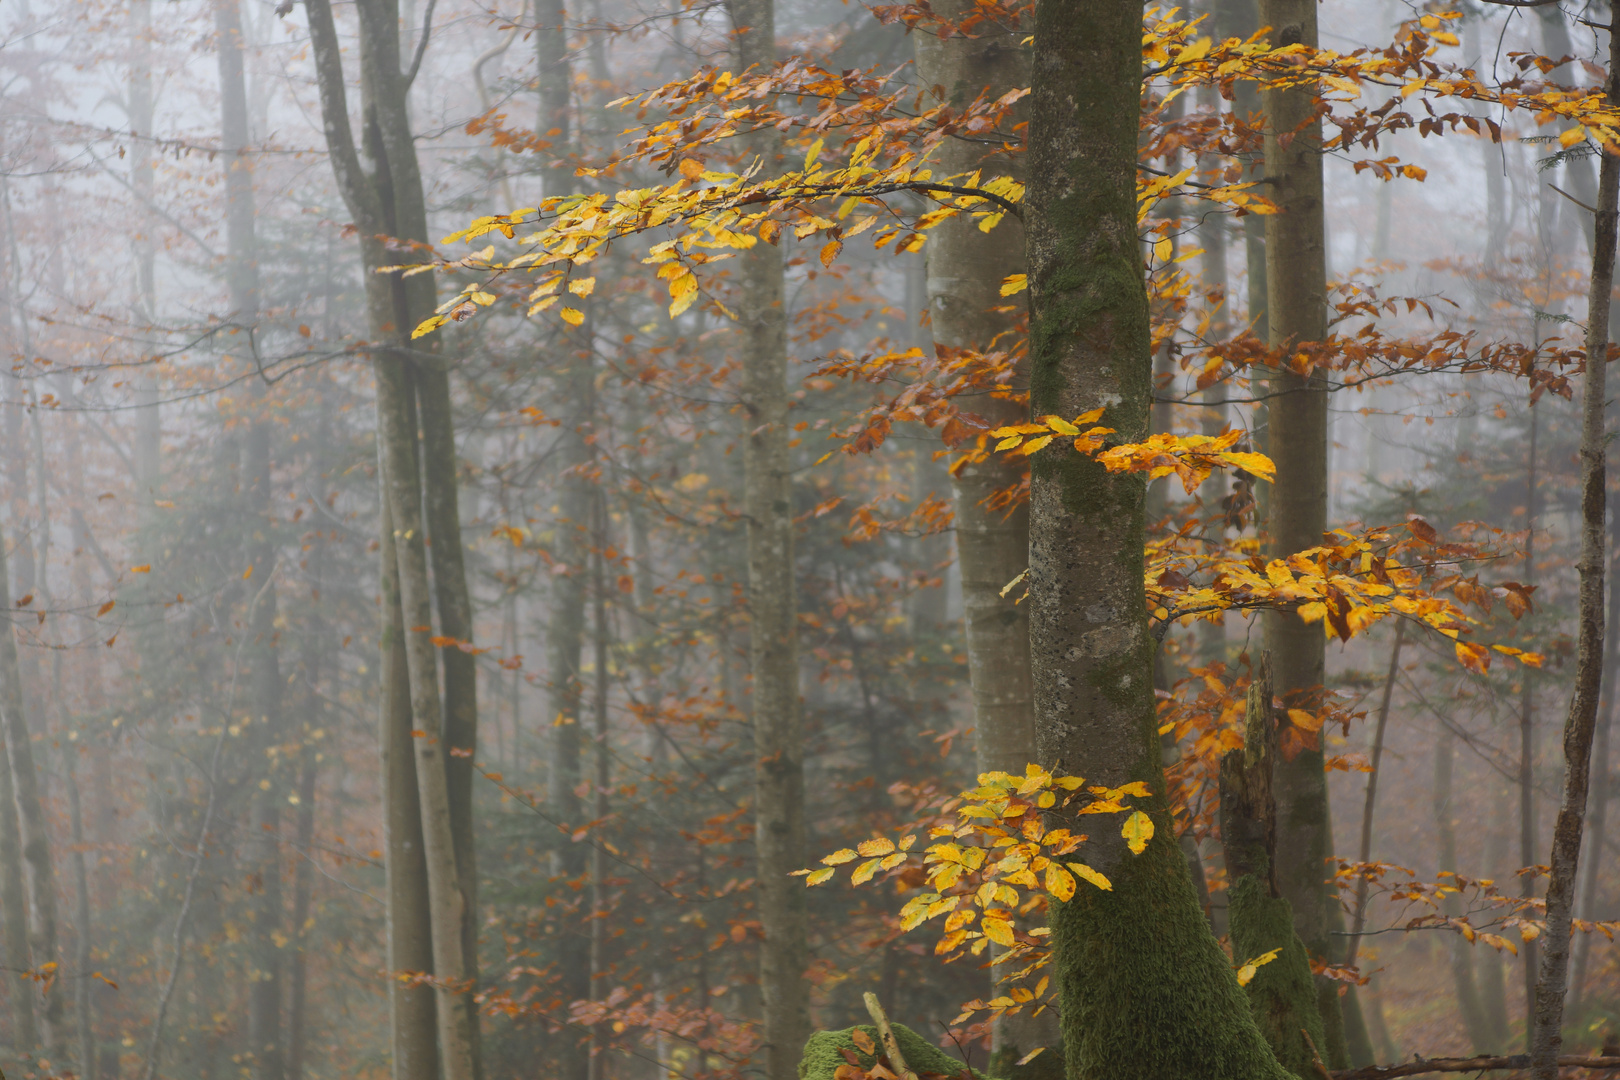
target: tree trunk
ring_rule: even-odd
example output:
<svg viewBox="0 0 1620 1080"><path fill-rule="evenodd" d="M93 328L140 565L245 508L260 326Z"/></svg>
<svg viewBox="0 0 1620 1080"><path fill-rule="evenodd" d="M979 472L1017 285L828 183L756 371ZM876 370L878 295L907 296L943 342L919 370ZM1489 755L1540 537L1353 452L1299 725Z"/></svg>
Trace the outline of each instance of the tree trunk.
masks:
<svg viewBox="0 0 1620 1080"><path fill-rule="evenodd" d="M1605 627L1604 607L1606 486L1605 390L1609 343L1609 320L1614 279L1617 210L1620 206L1620 159L1608 152L1601 154L1585 348L1587 359L1583 395L1580 455L1582 464L1581 539L1579 562L1579 627L1574 688L1564 729L1565 776L1561 804L1555 825L1547 891L1546 947L1542 957L1534 1005L1533 1072L1536 1080L1556 1080L1568 972L1571 926L1589 784L1592 747L1602 682ZM1611 30L1607 95L1610 105L1620 103L1620 33Z"/></svg>
<svg viewBox="0 0 1620 1080"><path fill-rule="evenodd" d="M594 456L595 378L590 321L578 329L558 328L557 347L566 351L560 374L561 396L571 414L555 451L559 488L551 551L554 561L546 641L549 662L550 710L550 747L547 788L551 817L571 830L582 824L586 813L578 792L582 780L582 659L586 626L586 590L590 519L596 487L589 473ZM539 133L548 143L545 191L548 196L573 191L576 185L565 165L572 148L572 68L569 57L564 6L560 0L537 0L537 56L539 64ZM562 997L566 1003L590 998L590 924L582 913L563 924L555 949ZM590 1041L586 1033L564 1027L557 1053L562 1080L586 1080L590 1072ZM551 874L560 881L582 882L588 871L589 850L559 831L551 856Z"/></svg>
<svg viewBox="0 0 1620 1080"><path fill-rule="evenodd" d="M282 953L276 941L282 934L284 915L281 884L280 835L282 797L278 795L275 775L266 775L264 784L249 788L250 814L244 850L252 915L249 946L248 1013L248 1060L254 1080L283 1080L282 989ZM221 133L227 242L226 272L232 309L228 321L251 333L259 320L259 293L252 158L247 152L249 131L240 12L236 0L215 0L214 15L221 98ZM280 742L282 682L276 640L277 602L273 585L254 608L245 655L249 664L251 778L273 764L266 752ZM246 437L243 545L250 573L274 574L275 550L269 538L271 490L268 422L254 417ZM262 400L262 388L256 387L249 397Z"/></svg>
<svg viewBox="0 0 1620 1080"><path fill-rule="evenodd" d="M1458 935L1448 934L1446 942L1460 1012L1475 1053L1481 1055L1497 1053L1502 1033L1491 1028L1479 993L1472 966L1473 946ZM1456 834L1451 803L1455 735L1443 723L1436 740L1432 799L1438 837L1437 869L1442 874L1455 873L1457 869ZM1455 916L1463 913L1456 897L1448 897L1443 907L1445 914Z"/></svg>
<svg viewBox="0 0 1620 1080"><path fill-rule="evenodd" d="M76 751L81 744L64 741L62 745L63 772L69 801L75 910L74 988L80 1080L97 1080L99 1064L93 1017L92 996L94 981L90 976L92 961L91 912L88 875L84 850L85 840L80 792L76 774ZM59 703L62 699L61 659L59 654L52 658L57 671L55 680Z"/></svg>
<svg viewBox="0 0 1620 1080"><path fill-rule="evenodd" d="M1282 1065L1298 1077L1315 1079L1316 1049L1325 1038L1308 956L1294 929L1288 903L1277 890L1273 859L1276 831L1276 811L1272 783L1278 751L1269 655L1263 653L1247 695L1244 749L1228 751L1220 761L1220 826L1229 883L1231 940L1234 962L1242 964L1279 949L1274 961L1258 966L1246 988L1257 1024Z"/></svg>
<svg viewBox="0 0 1620 1080"><path fill-rule="evenodd" d="M1365 791L1358 856L1360 863L1370 862L1379 771L1395 681L1399 670L1399 662L1404 640L1405 621L1397 619L1395 637L1375 725L1370 757L1370 770ZM1366 920L1369 882L1363 877L1356 885L1352 930L1344 954L1345 966L1355 967Z"/></svg>
<svg viewBox="0 0 1620 1080"><path fill-rule="evenodd" d="M1274 348L1290 349L1327 337L1326 251L1320 121L1314 120L1314 87L1264 90L1266 178L1280 213L1266 217L1269 341ZM1327 524L1327 398L1325 377L1278 368L1269 379L1267 451L1278 466L1269 506L1270 557L1280 558L1320 544ZM1326 884L1332 841L1323 748L1320 740L1279 764L1275 778L1278 813L1277 868L1279 889L1291 905L1296 929L1312 956L1335 961L1340 951L1330 935L1330 894ZM1274 658L1277 689L1288 708L1320 709L1326 640L1319 625L1303 623L1291 610L1265 616L1265 641ZM1317 47L1316 0L1260 0L1260 21L1273 29L1273 42ZM1330 1067L1343 1068L1348 1062L1345 1024L1336 981L1318 978L1320 1004L1328 1042L1321 1050ZM1363 1045L1356 1057L1371 1060L1370 1045Z"/></svg>
<svg viewBox="0 0 1620 1080"><path fill-rule="evenodd" d="M27 914L28 969L44 974L48 964L60 965L54 873L49 834L32 752L15 636L9 628L0 634L0 722L3 726L21 855ZM62 997L63 980L59 977L46 979L38 1015L39 1037L51 1059L65 1065L68 1053L68 1033ZM0 539L0 611L13 611L6 559Z"/></svg>
<svg viewBox="0 0 1620 1080"><path fill-rule="evenodd" d="M346 204L360 231L368 314L373 338L383 490L392 518L413 728L425 734L413 739L430 915L440 1062L444 1080L478 1080L478 1021L474 996L477 976L468 956L466 921L473 915L458 861L447 764L450 732L440 698L433 624L434 596L429 577L423 500L410 358L423 350L410 346L409 331L431 311L431 275L410 279L371 272L391 261L380 238L400 235L400 225L422 221L421 181L405 111L408 82L398 70L398 17L390 0L365 0L360 4L362 108L371 173L362 168L350 129L340 50L328 0L311 0L306 4L330 160Z"/></svg>
<svg viewBox="0 0 1620 1080"><path fill-rule="evenodd" d="M1611 577L1608 586L1608 608L1605 622L1604 701L1594 749L1593 805L1589 813L1586 868L1580 911L1583 919L1598 919L1599 895L1608 805L1612 794L1613 776L1611 768L1610 739L1618 697L1616 682L1620 675L1620 636L1610 629L1620 624L1620 589L1615 588ZM1575 940L1569 1012L1574 1023L1582 1019L1587 968L1593 943L1591 934L1584 934ZM1613 515L1610 520L1608 557L1612 568L1620 536L1620 515Z"/></svg>
<svg viewBox="0 0 1620 1080"><path fill-rule="evenodd" d="M433 975L432 934L416 769L405 643L405 627L400 597L392 522L385 499L381 508L381 569L379 741L385 789L385 868L387 879L387 933L392 1061L391 1080L439 1080L436 1008L432 986L409 981L413 975Z"/></svg>
<svg viewBox="0 0 1620 1080"><path fill-rule="evenodd" d="M1035 757L1027 605L1017 603L1021 588L1003 597L1002 590L1028 566L1028 505L1011 511L987 505L993 496L1022 484L1025 463L1003 454L957 468L953 476L954 516L964 611L969 679L974 707L977 770L1020 774ZM1025 272L1021 223L1009 217L989 235L965 218L953 218L932 230L925 249L927 302L934 348L946 354L967 350L984 353L1011 348L1017 320L999 291L1006 277ZM944 88L946 104L959 111L983 93L993 98L1029 83L1029 55L1012 37L992 33L942 35L914 33L917 71L924 86ZM1059 1038L1057 1010L1049 1008L1037 1017L1024 1012L1000 1018L994 1027L991 1072L1012 1077L1015 1063L1033 1048L1055 1044ZM1004 155L989 156L981 142L965 138L945 140L935 154L941 176L980 170L1022 178L1021 163ZM1027 405L1013 399L985 395L973 399L972 409L994 428L1027 420ZM972 0L951 0L933 7L937 15L956 21L973 11ZM1038 1071L1061 1063L1057 1054L1044 1054L1030 1064ZM1028 357L1024 357L1012 381L1020 387L1028 382ZM1005 972L995 967L992 984Z"/></svg>
<svg viewBox="0 0 1620 1080"><path fill-rule="evenodd" d="M783 279L783 252L778 244L760 243L740 255L738 308L742 358L741 399L744 428L744 512L747 523L749 636L755 763L755 835L759 912L763 933L760 955L766 1080L796 1080L798 1060L810 1032L806 970L809 961L805 890L791 874L806 858L802 717L798 665L793 506L789 449L786 304ZM728 0L739 69L769 72L775 67L775 16L773 0ZM762 162L767 175L779 168L781 137L769 127L749 137L746 150Z"/></svg>
<svg viewBox="0 0 1620 1080"><path fill-rule="evenodd" d="M1520 751L1518 785L1519 807L1519 855L1521 868L1537 865L1538 831L1534 783L1535 736L1534 727L1534 669L1525 668L1518 672L1521 682L1521 696L1519 721ZM1535 547L1537 516L1537 462L1539 413L1533 400L1530 406L1530 427L1526 479L1526 508L1527 530L1522 583L1533 587L1535 576ZM1521 974L1526 1004L1525 1038L1527 1051L1533 1039L1536 987L1539 971L1539 939L1524 942ZM1536 889L1534 875L1521 878L1524 898L1534 898Z"/></svg>
<svg viewBox="0 0 1620 1080"><path fill-rule="evenodd" d="M1036 454L1031 469L1030 610L1037 760L1106 786L1145 781L1155 794L1137 804L1153 816L1155 834L1141 855L1130 853L1116 825L1095 829L1081 856L1113 882L1109 891L1086 887L1052 908L1054 977L1060 997L1067 1075L1075 1080L1117 1078L1124 1062L1135 1080L1286 1078L1254 1023L1248 1003L1200 910L1167 808L1152 683L1155 642L1149 627L1143 585L1145 483L1139 474L1112 474L1061 439ZM1143 4L1138 0L1092 0L1081 19L1071 3L1039 0L1035 7L1026 228L1031 307L1032 413L1072 417L1098 406L1121 441L1140 441L1148 434L1152 365L1144 271L1136 228L1136 178Z"/></svg>
<svg viewBox="0 0 1620 1080"><path fill-rule="evenodd" d="M1248 296L1247 313L1248 329L1262 341L1269 341L1268 297L1266 251L1266 222L1263 216L1250 214L1240 219L1243 234ZM1234 37L1246 40L1261 26L1257 0L1215 0L1212 20L1214 32L1223 39ZM1246 80L1237 80L1233 86L1233 114L1242 123L1258 125L1260 121L1261 102L1257 84ZM1253 168L1254 158L1245 156L1244 160Z"/></svg>

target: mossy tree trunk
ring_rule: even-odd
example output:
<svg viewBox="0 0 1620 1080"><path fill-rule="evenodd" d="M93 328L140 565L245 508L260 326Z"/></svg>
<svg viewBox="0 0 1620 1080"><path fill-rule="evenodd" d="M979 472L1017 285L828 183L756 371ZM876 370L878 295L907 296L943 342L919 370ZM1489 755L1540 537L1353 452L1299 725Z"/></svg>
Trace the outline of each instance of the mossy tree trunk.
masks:
<svg viewBox="0 0 1620 1080"><path fill-rule="evenodd" d="M1104 785L1146 782L1155 794L1139 803L1155 820L1156 833L1141 855L1132 855L1115 828L1094 828L1082 856L1113 881L1109 892L1086 887L1052 909L1053 943L1068 1075L1075 1080L1117 1078L1124 1067L1135 1080L1286 1078L1256 1026L1243 993L1204 918L1167 811L1152 684L1155 641L1148 624L1143 585L1144 483L1140 475L1112 474L1062 441L1040 451L1032 465L1030 548L1031 644L1038 760ZM1142 440L1149 429L1151 359L1147 297L1136 223L1136 155L1140 106L1142 0L1091 0L1082 11L1059 0L1038 0L1035 9L1026 227L1031 303L1032 412L1070 417L1099 406L1120 441Z"/></svg>
<svg viewBox="0 0 1620 1080"><path fill-rule="evenodd" d="M1022 462L996 454L985 461L964 466L953 476L954 516L962 589L970 687L974 705L976 762L979 770L1020 774L1035 757L1027 606L1001 591L1028 566L1028 506L1008 512L988 505L993 496L1022 482ZM1011 347L1017 318L999 291L1006 277L1025 272L1022 229L1016 220L1008 220L991 233L983 233L972 220L956 217L934 229L925 248L927 300L933 339L937 350L990 352ZM1029 51L1020 44L1024 30L988 23L971 34L914 34L917 70L925 86L943 88L947 104L959 111L983 93L992 98L1029 84ZM1035 1047L1055 1044L1059 1036L1056 1011L1048 1008L1039 1017L1023 1013L1002 1017L994 1027L991 1072L1009 1077L1012 1064ZM941 175L970 172L1023 176L1018 162L1001 153L987 154L983 139L947 139L935 154ZM1023 422L1027 406L1008 397L978 397L971 408L993 427ZM948 0L933 7L943 19L958 20L973 10L972 0ZM1020 386L1028 381L1027 357L1021 361L1012 381Z"/></svg>
<svg viewBox="0 0 1620 1080"><path fill-rule="evenodd" d="M1229 912L1233 960L1241 965L1280 949L1274 960L1258 966L1246 988L1257 1024L1283 1066L1300 1078L1319 1076L1316 1065L1325 1034L1308 956L1295 930L1288 901L1279 894L1275 872L1276 810L1273 785L1278 753L1270 655L1263 654L1249 689L1245 721L1245 746L1224 755L1220 768L1220 824L1229 885Z"/></svg>

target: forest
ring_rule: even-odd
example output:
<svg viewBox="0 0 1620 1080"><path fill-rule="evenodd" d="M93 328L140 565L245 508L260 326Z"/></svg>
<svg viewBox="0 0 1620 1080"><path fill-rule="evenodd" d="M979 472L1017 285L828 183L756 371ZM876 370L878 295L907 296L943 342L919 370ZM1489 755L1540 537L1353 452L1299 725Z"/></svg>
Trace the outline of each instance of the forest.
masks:
<svg viewBox="0 0 1620 1080"><path fill-rule="evenodd" d="M1620 1076L1620 737L1620 506L1608 507L1620 206L1620 14L1605 0L113 0L9 0L0 21L0 709L0 1069L13 1080L1367 1080L1448 1073L1541 1079Z"/></svg>

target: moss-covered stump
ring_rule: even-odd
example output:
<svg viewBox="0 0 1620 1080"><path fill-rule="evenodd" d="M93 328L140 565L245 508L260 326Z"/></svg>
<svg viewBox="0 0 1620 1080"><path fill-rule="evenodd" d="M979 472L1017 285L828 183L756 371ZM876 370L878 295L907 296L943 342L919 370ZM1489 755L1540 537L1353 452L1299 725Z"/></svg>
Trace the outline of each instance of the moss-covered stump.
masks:
<svg viewBox="0 0 1620 1080"><path fill-rule="evenodd" d="M1280 946L1281 951L1274 961L1259 967L1246 988L1256 1022L1282 1065L1297 1076L1309 1079L1319 1075L1314 1066L1316 1055L1304 1036L1307 1031L1317 1050L1325 1054L1326 1037L1319 1007L1317 989L1306 951L1295 931L1288 900L1270 895L1266 882L1254 875L1244 875L1230 888L1229 901L1233 958L1241 964Z"/></svg>
<svg viewBox="0 0 1620 1080"><path fill-rule="evenodd" d="M877 1028L871 1024L841 1030L817 1031L807 1041L798 1071L799 1080L833 1080L837 1069L848 1062L844 1050L851 1051L862 1069L870 1069L876 1060L874 1056L863 1052L853 1039L853 1033L859 1030L872 1040L872 1044L881 1052L881 1041ZM955 1077L964 1071L964 1063L944 1052L904 1025L892 1024L892 1030L909 1069L921 1076L935 1074ZM974 1069L973 1080L990 1080L981 1072Z"/></svg>

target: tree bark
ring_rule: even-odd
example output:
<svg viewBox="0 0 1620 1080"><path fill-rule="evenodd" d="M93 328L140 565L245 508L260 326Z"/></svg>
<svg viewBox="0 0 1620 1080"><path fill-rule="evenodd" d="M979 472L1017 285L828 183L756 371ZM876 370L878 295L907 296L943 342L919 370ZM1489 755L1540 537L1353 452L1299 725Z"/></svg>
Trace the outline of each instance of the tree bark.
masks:
<svg viewBox="0 0 1620 1080"><path fill-rule="evenodd" d="M1222 756L1219 778L1221 835L1229 882L1231 940L1234 963L1243 964L1278 949L1276 959L1257 968L1246 988L1256 1023L1282 1065L1297 1076L1314 1080L1315 1049L1325 1038L1309 959L1294 929L1288 903L1278 892L1273 862L1277 817L1272 784L1278 753L1270 656L1263 653L1249 688L1245 719L1245 746Z"/></svg>
<svg viewBox="0 0 1620 1080"><path fill-rule="evenodd" d="M749 638L755 766L755 836L759 914L763 931L760 964L766 1080L796 1080L798 1061L810 1031L806 969L809 957L805 890L791 874L806 858L802 715L798 665L793 505L789 448L787 334L781 239L775 244L759 243L739 258L738 318L744 439L744 512L747 524ZM774 0L728 0L740 70L774 71L776 41ZM773 127L750 136L746 148L770 172L778 168L782 140Z"/></svg>
<svg viewBox="0 0 1620 1080"><path fill-rule="evenodd" d="M437 1008L431 986L414 980L415 976L433 974L432 931L416 769L405 642L405 626L400 597L392 521L386 500L381 503L381 568L379 740L385 789L384 827L387 888L387 945L389 978L392 1080L438 1080Z"/></svg>
<svg viewBox="0 0 1620 1080"><path fill-rule="evenodd" d="M555 450L559 487L551 552L554 560L546 642L549 662L550 742L547 791L551 817L571 830L583 824L586 810L578 792L582 781L582 662L586 625L586 590L590 519L596 487L590 474L594 453L595 417L595 373L590 322L578 328L558 328L556 347L563 351L559 396L571 413ZM571 104L572 82L564 6L561 0L537 0L536 48L539 65L539 133L547 142L545 188L547 196L571 192L578 187L566 165L573 148ZM591 992L590 968L591 924L583 912L562 926L556 949L561 995L566 1002L587 1000ZM564 1027L557 1055L563 1080L587 1080L591 1066L590 1041L586 1032ZM560 831L551 854L551 874L561 882L583 882L588 870L589 850Z"/></svg>
<svg viewBox="0 0 1620 1080"><path fill-rule="evenodd" d="M1030 585L1032 664L1038 761L1107 786L1144 781L1154 794L1137 802L1156 825L1144 852L1132 855L1115 824L1092 828L1081 857L1113 882L1109 891L1084 886L1068 901L1052 905L1055 982L1060 995L1067 1074L1073 1080L1114 1079L1125 1062L1136 1080L1286 1078L1254 1022L1248 1003L1198 904L1166 805L1153 686L1154 639L1149 628L1143 585L1145 483L1139 474L1112 474L1061 439L1036 454L1031 468ZM1136 227L1136 178L1143 4L1138 0L1091 0L1080 19L1069 2L1037 0L1035 16L1025 227L1031 304L1031 412L1072 417L1099 406L1119 441L1141 441L1148 433L1151 402L1150 332L1143 264Z"/></svg>
<svg viewBox="0 0 1620 1080"><path fill-rule="evenodd" d="M66 1065L69 1033L64 1015L54 873L50 841L31 745L15 635L9 627L0 633L0 709L19 839L27 913L28 968L42 976L55 975L42 984L42 999L37 1015L39 1038L52 1059ZM0 538L0 611L14 612L3 542Z"/></svg>
<svg viewBox="0 0 1620 1080"><path fill-rule="evenodd" d="M1370 770L1365 791L1358 855L1360 863L1370 862L1378 782L1385 735L1404 638L1405 621L1397 618L1395 637L1375 725L1370 757ZM1344 964L1352 968L1356 965L1362 933L1365 927L1369 887L1368 881L1363 877L1356 885L1352 931L1344 954Z"/></svg>
<svg viewBox="0 0 1620 1080"><path fill-rule="evenodd" d="M1546 899L1546 941L1534 999L1533 1074L1537 1080L1556 1080L1567 981L1572 920L1590 775L1592 746L1602 685L1605 628L1604 583L1606 564L1606 375L1609 345L1609 320L1614 282L1617 213L1620 209L1620 157L1604 151L1599 170L1585 348L1587 360L1583 393L1580 456L1582 464L1581 539L1579 562L1579 625L1574 688L1564 729L1565 774L1561 804L1555 824ZM1611 30L1607 95L1610 105L1620 103L1620 35Z"/></svg>
<svg viewBox="0 0 1620 1080"><path fill-rule="evenodd" d="M1314 88L1264 89L1266 180L1280 213L1266 217L1269 342L1284 352L1327 337L1326 250L1320 120L1314 120ZM1269 380L1267 451L1278 466L1269 506L1270 558L1281 558L1320 544L1327 525L1327 382L1321 374L1300 375L1285 367L1274 371ZM1330 892L1325 883L1332 842L1323 748L1319 742L1280 762L1276 776L1278 815L1277 869L1280 892L1290 903L1296 928L1312 956L1333 961L1340 952L1330 934ZM1326 640L1319 625L1304 623L1290 610L1265 615L1265 639L1274 659L1278 691L1288 707L1315 711L1321 704ZM1318 44L1316 0L1260 0L1260 22L1271 27L1273 44L1301 43L1313 49ZM1317 979L1327 1043L1321 1049L1330 1066L1343 1068L1348 1059L1344 1018L1336 981ZM1357 1056L1370 1061L1370 1045Z"/></svg>
<svg viewBox="0 0 1620 1080"><path fill-rule="evenodd" d="M1502 1033L1491 1028L1474 976L1472 945L1459 935L1448 934L1446 943L1460 1013L1475 1053L1483 1055L1496 1052ZM1457 869L1456 834L1451 803L1455 738L1450 728L1442 725L1436 740L1432 803L1435 815L1438 843L1437 869L1441 874L1455 873ZM1461 906L1456 897L1447 897L1442 909L1449 917L1461 914Z"/></svg>
<svg viewBox="0 0 1620 1080"><path fill-rule="evenodd" d="M1022 588L1003 596L1001 591L1028 566L1028 505L1010 511L988 505L993 496L1023 483L1024 463L1003 454L962 466L953 472L954 518L961 582L978 770L1020 774L1035 757L1027 605L1017 603ZM945 355L969 349L983 353L1012 348L1017 318L999 292L1005 278L1025 271L1021 223L1008 218L992 233L982 233L970 219L954 218L933 229L925 249L927 302L934 347ZM1016 34L983 27L974 34L913 34L918 75L924 86L944 88L946 104L959 111L983 93L992 98L1029 84L1029 55ZM1055 1044L1060 1036L1056 1009L1048 1008L1039 1017L1023 1013L1003 1017L994 1025L991 1072L1012 1077L1015 1063L1033 1048ZM987 160L984 144L967 138L946 140L934 154L941 176L978 170L1022 178L1020 163L1001 154ZM1014 395L1028 381L1028 358L1020 359L1007 395L973 398L973 410L993 427L1025 422L1028 407ZM959 20L974 10L971 0L947 0L932 9L944 19ZM1030 1063L1044 1069L1061 1060L1050 1052ZM1003 973L995 967L992 983Z"/></svg>
<svg viewBox="0 0 1620 1080"><path fill-rule="evenodd" d="M1608 608L1605 622L1604 701L1594 746L1593 805L1589 813L1586 868L1580 910L1582 917L1591 920L1597 918L1602 862L1600 854L1604 849L1608 808L1614 779L1611 767L1610 741L1617 701L1616 679L1620 677L1620 636L1612 632L1612 628L1620 624L1620 589L1615 588L1611 577L1608 586ZM1574 942L1569 1011L1574 1022L1582 1020L1587 969L1593 943L1591 934L1584 934ZM1620 516L1610 516L1608 557L1612 571L1620 530Z"/></svg>
<svg viewBox="0 0 1620 1080"><path fill-rule="evenodd" d="M1519 723L1520 748L1518 790L1520 868L1537 865L1538 830L1534 784L1535 735L1534 728L1534 670L1526 668L1517 673L1522 681ZM1526 479L1526 508L1527 530L1522 582L1527 586L1534 586L1536 525L1538 515L1537 460L1539 425L1539 413L1533 400L1530 406L1530 427ZM1534 1036L1534 1006L1539 969L1539 939L1523 942L1521 978L1526 1000L1525 1040L1528 1051ZM1536 888L1534 875L1522 878L1522 896L1534 899Z"/></svg>
<svg viewBox="0 0 1620 1080"><path fill-rule="evenodd" d="M440 1066L445 1080L478 1080L478 1020L474 995L477 974L468 956L466 920L472 917L471 899L463 888L447 765L450 730L439 692L437 648L432 644L434 604L425 545L428 514L424 512L411 368L419 350L410 345L409 331L432 310L430 274L410 279L371 272L390 261L382 241L421 216L421 182L405 110L407 82L398 70L398 18L390 0L364 0L360 3L362 108L367 151L375 166L370 175L362 168L350 128L340 50L328 0L311 0L306 4L330 160L342 194L360 232L368 314L373 338L383 495L391 513L405 638L404 645L413 727L424 735L413 739L431 925Z"/></svg>
<svg viewBox="0 0 1620 1080"><path fill-rule="evenodd" d="M245 655L249 664L251 779L268 769L261 784L249 786L249 820L243 855L248 873L251 912L248 989L248 1063L254 1080L283 1080L282 986L283 963L278 941L284 925L280 852L281 807L270 749L280 742L282 683L276 639L277 603L273 585L254 608ZM227 243L226 273L231 306L230 321L248 332L255 331L260 313L252 155L248 154L249 124L243 57L243 35L238 0L215 0L214 17L221 96L221 138ZM275 551L269 536L271 490L269 428L265 419L253 418L246 439L243 521L248 573L273 574ZM256 387L249 397L262 402L262 387Z"/></svg>

